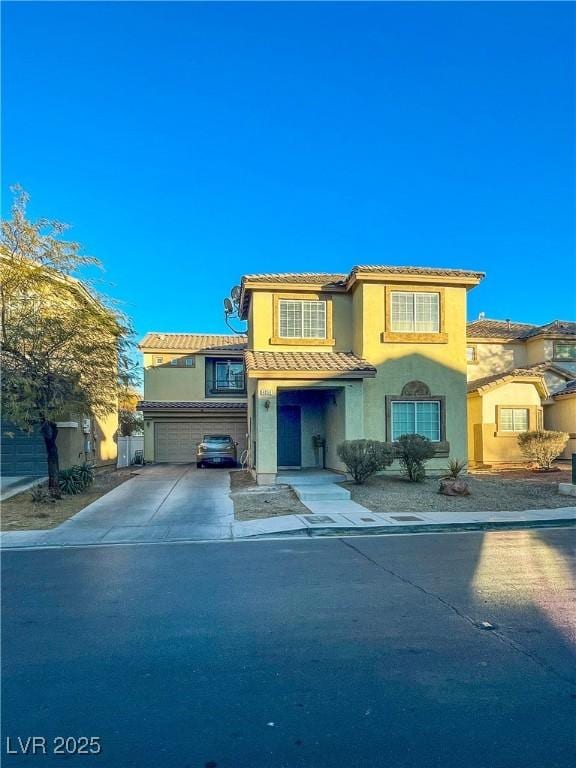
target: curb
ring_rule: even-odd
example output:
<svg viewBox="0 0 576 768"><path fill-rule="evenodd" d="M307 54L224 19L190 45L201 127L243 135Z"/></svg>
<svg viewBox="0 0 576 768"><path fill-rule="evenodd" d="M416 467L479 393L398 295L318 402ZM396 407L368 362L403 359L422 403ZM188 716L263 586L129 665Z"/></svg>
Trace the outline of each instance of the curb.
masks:
<svg viewBox="0 0 576 768"><path fill-rule="evenodd" d="M414 525L392 526L348 527L304 528L281 532L276 534L269 533L243 537L235 537L235 541L243 541L252 539L297 536L303 536L312 538L323 537L382 535L396 535L420 533L437 533L511 530L555 527L576 527L576 519L551 519L549 520L527 521L478 522Z"/></svg>

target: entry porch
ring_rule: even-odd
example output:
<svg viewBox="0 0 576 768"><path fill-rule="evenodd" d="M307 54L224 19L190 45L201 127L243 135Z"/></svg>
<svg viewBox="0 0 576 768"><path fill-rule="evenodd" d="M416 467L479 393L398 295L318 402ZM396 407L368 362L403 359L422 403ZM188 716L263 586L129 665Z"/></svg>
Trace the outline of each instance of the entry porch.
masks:
<svg viewBox="0 0 576 768"><path fill-rule="evenodd" d="M350 380L311 382L267 380L258 380L249 399L249 420L251 455L250 465L259 484L275 484L279 473L324 469L343 473L345 469L337 454L337 446L345 440L358 439L364 437L363 409L363 380Z"/></svg>

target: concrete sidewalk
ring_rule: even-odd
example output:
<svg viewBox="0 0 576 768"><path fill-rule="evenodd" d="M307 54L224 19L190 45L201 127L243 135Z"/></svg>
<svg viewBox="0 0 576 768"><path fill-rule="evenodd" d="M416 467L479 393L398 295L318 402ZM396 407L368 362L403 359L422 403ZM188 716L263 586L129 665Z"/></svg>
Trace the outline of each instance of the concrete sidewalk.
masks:
<svg viewBox="0 0 576 768"><path fill-rule="evenodd" d="M576 507L516 512L480 512L473 514L450 512L430 512L414 514L401 513L343 512L331 512L323 506L317 514L280 516L249 521L234 521L229 519L226 511L221 523L204 526L154 524L145 526L116 526L99 531L79 526L73 531L63 525L51 531L27 531L0 533L0 540L2 548L52 547L136 543L160 543L194 541L227 541L289 536L309 537L450 532L466 530L488 530L576 525ZM327 502L317 502L322 506Z"/></svg>

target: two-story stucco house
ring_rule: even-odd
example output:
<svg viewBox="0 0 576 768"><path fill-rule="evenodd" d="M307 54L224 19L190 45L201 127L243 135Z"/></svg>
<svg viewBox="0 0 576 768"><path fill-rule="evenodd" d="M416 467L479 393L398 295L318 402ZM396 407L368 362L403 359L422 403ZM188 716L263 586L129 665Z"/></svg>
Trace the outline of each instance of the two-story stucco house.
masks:
<svg viewBox="0 0 576 768"><path fill-rule="evenodd" d="M138 346L143 354L144 374L144 400L138 405L144 416L144 456L146 461L167 462L194 462L196 458L196 446L205 434L216 433L230 434L238 444L238 457L244 451L247 443L246 390L243 354L246 346L246 336L175 333L148 333Z"/></svg>
<svg viewBox="0 0 576 768"><path fill-rule="evenodd" d="M467 332L468 392L468 452L470 466L475 466L517 463L526 461L519 449L517 440L519 432L544 428L567 432L571 436L563 454L566 459L576 450L576 390L573 383L576 378L576 321L555 321L541 326L482 318L468 324Z"/></svg>
<svg viewBox="0 0 576 768"><path fill-rule="evenodd" d="M366 438L392 442L405 432L428 436L437 449L429 468L445 468L448 456L467 459L466 418L466 292L480 282L484 273L461 270L387 266L356 266L347 274L255 274L242 277L239 315L248 322L247 347L245 352L248 406L249 462L259 484L275 483L278 470L324 466L336 470L345 469L337 455L337 446L344 440Z"/></svg>

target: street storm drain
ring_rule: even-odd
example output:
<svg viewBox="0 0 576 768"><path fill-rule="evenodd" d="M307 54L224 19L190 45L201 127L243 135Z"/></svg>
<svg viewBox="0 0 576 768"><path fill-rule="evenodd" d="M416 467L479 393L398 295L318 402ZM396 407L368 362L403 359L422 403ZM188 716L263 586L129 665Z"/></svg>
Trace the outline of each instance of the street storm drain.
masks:
<svg viewBox="0 0 576 768"><path fill-rule="evenodd" d="M406 515L400 515L396 516L392 515L390 517L395 520L400 521L423 521L423 519L416 516Z"/></svg>
<svg viewBox="0 0 576 768"><path fill-rule="evenodd" d="M332 523L336 522L330 517L325 515L310 515L308 516L304 516L307 521L313 524Z"/></svg>

